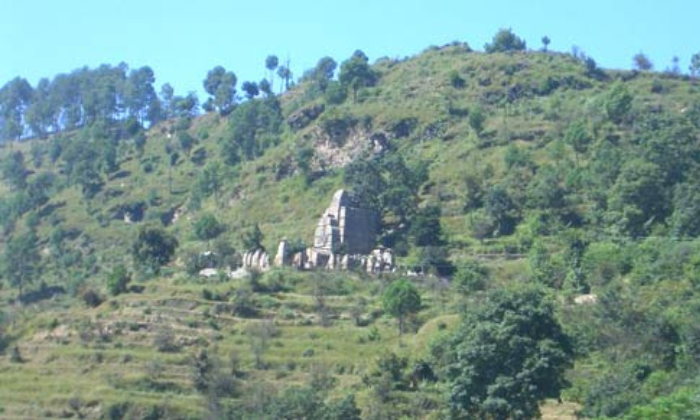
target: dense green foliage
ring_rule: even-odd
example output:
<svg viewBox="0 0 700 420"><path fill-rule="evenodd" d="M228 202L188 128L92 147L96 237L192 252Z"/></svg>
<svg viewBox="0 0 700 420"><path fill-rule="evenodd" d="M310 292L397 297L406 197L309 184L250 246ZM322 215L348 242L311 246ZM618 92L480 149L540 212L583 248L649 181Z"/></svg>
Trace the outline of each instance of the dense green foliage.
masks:
<svg viewBox="0 0 700 420"><path fill-rule="evenodd" d="M484 300L469 306L463 317L462 323L457 332L432 350L443 364L449 387L449 399L452 416L457 418L529 419L540 416L538 402L546 398L557 397L566 384L564 377L565 372L572 364L572 349L568 338L563 332L554 315L554 308L540 289L520 289L512 290L497 290L488 294Z"/></svg>
<svg viewBox="0 0 700 420"><path fill-rule="evenodd" d="M383 307L387 313L397 318L399 326L399 331L402 335L405 329L406 318L420 310L421 306L421 298L418 290L407 280L403 279L392 282L386 289L382 298Z"/></svg>
<svg viewBox="0 0 700 420"><path fill-rule="evenodd" d="M271 54L265 62L266 80L239 82L233 72L217 66L202 77L208 97L201 106L195 94L180 96L167 83L156 93L151 68L128 69L125 64L85 68L31 85L19 77L0 88L0 236L3 312L0 365L0 415L33 418L99 412L107 417L318 418L532 417L553 407L542 399L562 396L566 410L590 417L648 418L697 416L696 388L700 367L700 331L694 322L700 314L700 192L696 182L700 169L700 58L692 57L689 76L675 70L661 73L638 61L639 71L606 71L578 49L571 54L548 50L550 39L543 37L543 51L531 51L512 30L500 30L483 54L458 41L405 59L382 58L373 63L359 50L343 61L324 56L296 80L290 66ZM376 211L377 245L393 248L398 273L375 277L360 273L278 270L241 274L242 252L266 249L271 257L284 236L298 253L313 241L314 227L334 190L348 189L359 206ZM38 403L31 390L53 394ZM75 384L73 396L61 384Z"/></svg>
<svg viewBox="0 0 700 420"><path fill-rule="evenodd" d="M158 271L162 265L167 264L171 259L178 245L178 240L169 233L158 227L152 226L145 226L139 230L138 235L132 246L132 254L135 262L144 266L154 271Z"/></svg>

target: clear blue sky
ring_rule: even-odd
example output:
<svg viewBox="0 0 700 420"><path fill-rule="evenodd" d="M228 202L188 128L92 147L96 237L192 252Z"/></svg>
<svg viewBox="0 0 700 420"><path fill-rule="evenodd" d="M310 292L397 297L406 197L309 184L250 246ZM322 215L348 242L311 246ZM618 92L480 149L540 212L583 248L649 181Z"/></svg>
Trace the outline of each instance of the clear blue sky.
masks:
<svg viewBox="0 0 700 420"><path fill-rule="evenodd" d="M500 27L509 27L526 40L529 48L539 48L542 35L551 37L550 49L569 52L575 44L605 68L631 68L631 56L641 51L648 55L660 71L668 67L674 54L679 57L682 71L686 72L690 56L700 50L700 34L697 29L700 0L587 0L583 1L547 0L516 1L496 0L350 0L329 2L305 0L236 1L227 0L0 0L0 85L18 75L25 77L34 85L40 77L49 77L86 65L93 67L103 63L116 64L124 60L133 68L148 64L156 72L157 87L166 82L171 83L179 95L192 90L202 93L201 83L208 70L220 64L238 75L239 80L259 80L265 76L264 59L269 54L277 54L283 62L289 57L295 77L314 65L320 57L328 55L340 62L360 48L373 60L382 56L401 57L417 53L431 45L440 45L456 40L465 41L479 51Z"/></svg>

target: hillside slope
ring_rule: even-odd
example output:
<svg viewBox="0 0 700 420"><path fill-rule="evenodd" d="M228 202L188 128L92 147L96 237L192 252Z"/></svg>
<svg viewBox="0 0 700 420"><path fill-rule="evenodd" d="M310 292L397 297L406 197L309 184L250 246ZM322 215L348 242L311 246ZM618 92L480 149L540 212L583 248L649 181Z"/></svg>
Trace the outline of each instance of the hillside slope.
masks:
<svg viewBox="0 0 700 420"><path fill-rule="evenodd" d="M489 291L527 283L545 289L574 348L575 364L568 372L564 406L544 404L545 418L572 418L574 409L589 417L643 416L674 400L680 414L698 412L690 395L698 377L698 284L700 193L696 180L700 169L700 90L696 80L676 74L603 70L584 58L553 52L479 53L458 42L400 60L381 58L371 66L372 77L356 89L309 74L283 94L247 99L230 112L167 120L132 133L100 124L6 145L0 151L3 168L0 204L5 285L0 291L0 417L174 417L193 418L249 414L273 416L267 409L301 401L340 410L343 396L352 392L363 418L437 418L449 414L444 367L430 349L459 324L459 314L485 300ZM235 278L197 276L200 268L235 269L252 244L273 251L283 237L300 247L313 241L313 229L335 190L345 188L382 217L378 244L394 248L400 270L398 275L375 277L357 273L274 270ZM422 274L411 279L423 298L409 334L400 336L381 299L388 284L409 270ZM172 236L177 244L174 254L156 264L135 257L147 227ZM435 369L437 382L415 379L423 363ZM29 237L27 265L9 270ZM218 227L212 235L202 234L201 222L212 215ZM113 286L121 268L130 274L131 285ZM382 375L390 365L398 372L388 385ZM205 251L213 251L216 261L202 261ZM15 177L20 160L24 180Z"/></svg>

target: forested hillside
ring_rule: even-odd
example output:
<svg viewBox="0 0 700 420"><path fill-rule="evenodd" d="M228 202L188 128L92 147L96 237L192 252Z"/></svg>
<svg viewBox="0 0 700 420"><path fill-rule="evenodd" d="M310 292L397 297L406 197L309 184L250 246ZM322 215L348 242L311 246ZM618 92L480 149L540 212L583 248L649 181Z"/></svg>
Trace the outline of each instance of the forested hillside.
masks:
<svg viewBox="0 0 700 420"><path fill-rule="evenodd" d="M31 84L19 76L0 88L0 252L0 417L157 418L495 418L695 418L700 416L700 295L700 79L700 52L686 75L676 67L656 72L643 54L634 57L636 70L605 70L583 52L549 52L546 36L541 50L530 50L511 30L501 30L481 53L462 42L429 48L414 57L369 59L360 49L339 63L327 56L297 77L272 54L261 66L270 74L259 82L238 80L234 72L218 66L202 77L207 98L178 93L167 83L157 89L151 68L130 69L125 63L80 69ZM283 237L298 251L311 244L315 225L336 189L348 189L358 205L379 215L377 246L393 249L397 273L380 275L338 270L238 270L244 252L263 248L273 255ZM199 275L205 268L217 270L214 276Z"/></svg>

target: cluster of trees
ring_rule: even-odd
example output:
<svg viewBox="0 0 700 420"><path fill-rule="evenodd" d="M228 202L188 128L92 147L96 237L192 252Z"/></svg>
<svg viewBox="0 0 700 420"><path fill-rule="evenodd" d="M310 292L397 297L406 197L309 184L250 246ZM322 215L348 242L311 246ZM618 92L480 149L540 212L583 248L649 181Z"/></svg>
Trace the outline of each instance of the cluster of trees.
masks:
<svg viewBox="0 0 700 420"><path fill-rule="evenodd" d="M484 45L484 49L486 53L505 53L510 52L525 51L527 48L526 42L516 34L515 34L511 28L501 28L494 36L491 42ZM642 71L653 71L654 65L650 58L641 51L632 57L633 68ZM690 56L690 63L688 68L689 74L693 77L700 75L700 52ZM591 58L579 51L578 47L574 47L573 57L579 58L586 63L591 70L595 70L596 66L595 61ZM671 67L666 70L669 74L677 75L681 73L678 56L673 56ZM541 39L543 52L547 52L552 39L544 35Z"/></svg>
<svg viewBox="0 0 700 420"><path fill-rule="evenodd" d="M331 57L322 57L317 63L315 67L306 71L298 81L304 88L304 95L308 101L322 96L327 104L336 105L344 102L350 94L354 101L358 101L358 93L364 88L375 86L381 75L370 65L368 56L361 50L356 50L351 56L340 64L337 80L335 76L339 64Z"/></svg>
<svg viewBox="0 0 700 420"><path fill-rule="evenodd" d="M249 161L261 156L265 150L279 143L283 120L281 106L276 96L267 96L262 98L250 100L236 107L229 117L227 135L220 140L222 156L225 162L230 165L234 165L242 161Z"/></svg>
<svg viewBox="0 0 700 420"><path fill-rule="evenodd" d="M3 141L15 140L28 136L44 137L48 134L88 126L98 121L115 122L133 118L141 124L153 124L163 119L179 114L192 112L197 103L192 96L184 97L174 96L172 87L164 84L160 98L154 89L155 75L151 68L147 66L131 70L124 62L116 66L103 65L95 69L85 67L66 74L59 74L52 79L42 78L34 88L23 78L15 78L0 88L0 136Z"/></svg>
<svg viewBox="0 0 700 420"><path fill-rule="evenodd" d="M698 354L698 329L695 322L698 314L697 282L698 240L681 241L660 237L653 237L640 242L612 240L608 241L594 241L586 235L575 237L570 233L556 251L544 249L538 245L529 258L534 280L552 287L577 275L589 283L597 298L596 302L582 305L564 305L559 317L571 340L576 357L585 365L597 367L586 373L586 379L572 374L572 393L582 404L582 414L592 418L605 417L644 418L634 406L651 403L650 411L662 411L663 399L654 407L653 399L663 395L672 400L684 394L682 386L696 382L700 366ZM690 418L689 414L697 407L679 405L673 409L686 413L668 418Z"/></svg>
<svg viewBox="0 0 700 420"><path fill-rule="evenodd" d="M50 134L90 126L98 122L114 127L118 122L129 123L136 122L142 126L152 125L162 120L194 116L198 113L199 99L195 93L191 92L184 96L177 96L172 86L166 82L156 93L154 71L147 66L130 70L125 62L115 66L105 64L93 69L85 67L66 74L58 74L52 79L42 78L34 88L27 80L20 77L13 79L0 88L0 140L6 142L33 136L43 138ZM206 112L217 111L223 115L230 113L235 107L238 100L236 74L220 66L216 66L208 72L203 82L204 91L210 96L201 106ZM260 83L245 81L241 88L249 100L261 94L272 96L273 77L271 72L270 80L263 79ZM289 88L293 75L287 66L279 66L277 56L269 56L265 66L272 71L276 70L285 87Z"/></svg>
<svg viewBox="0 0 700 420"><path fill-rule="evenodd" d="M540 289L531 287L522 287L514 289L501 289L492 291L485 295L483 300L471 303L462 316L462 323L455 332L433 346L432 351L438 376L447 383L448 396L451 418L463 418L526 419L540 417L539 403L546 398L557 398L561 390L566 386L565 371L572 366L574 353L569 337L565 334L555 315L552 299Z"/></svg>
<svg viewBox="0 0 700 420"><path fill-rule="evenodd" d="M700 130L695 119L700 107L694 106L684 114L639 112L633 108L634 94L621 83L615 83L595 100L599 107L570 122L561 134L561 138L548 146L551 159L538 165L528 148L510 144L503 158L508 172L499 183L484 183L488 168L465 177L466 196L465 210L471 214L472 232L477 239L512 234L524 220L533 225L535 219L548 225L544 232L552 233L567 226L593 228L611 235L639 238L655 232L681 237L693 237L698 234L694 221L697 217L693 181L700 168L700 157L695 146ZM624 136L614 136L611 131L617 128L624 130Z"/></svg>

